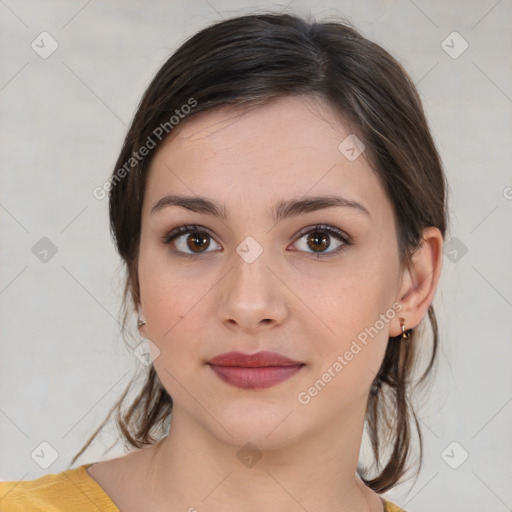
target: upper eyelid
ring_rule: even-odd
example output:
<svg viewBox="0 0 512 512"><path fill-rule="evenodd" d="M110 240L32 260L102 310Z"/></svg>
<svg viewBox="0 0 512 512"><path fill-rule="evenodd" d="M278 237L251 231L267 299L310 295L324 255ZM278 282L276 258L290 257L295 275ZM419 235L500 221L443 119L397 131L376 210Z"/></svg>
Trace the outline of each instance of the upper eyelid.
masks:
<svg viewBox="0 0 512 512"><path fill-rule="evenodd" d="M342 229L332 225L324 223L315 224L302 228L297 232L295 236L302 236L312 231L316 230L320 231L320 230L324 229L331 233L333 231L339 234L349 240L352 238L346 231Z"/></svg>

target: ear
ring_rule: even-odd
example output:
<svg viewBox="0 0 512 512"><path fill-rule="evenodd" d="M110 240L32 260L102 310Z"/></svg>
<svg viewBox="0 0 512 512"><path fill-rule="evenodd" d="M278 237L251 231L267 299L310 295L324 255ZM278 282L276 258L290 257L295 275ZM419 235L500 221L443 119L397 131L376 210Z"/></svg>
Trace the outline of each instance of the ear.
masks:
<svg viewBox="0 0 512 512"><path fill-rule="evenodd" d="M406 330L417 327L426 314L435 294L442 267L442 254L443 238L439 229L434 227L428 227L423 230L421 244L412 256L412 261L409 267L404 270L402 282L397 300L404 307L397 315L390 332L390 336L397 336L402 333L399 319L403 317Z"/></svg>

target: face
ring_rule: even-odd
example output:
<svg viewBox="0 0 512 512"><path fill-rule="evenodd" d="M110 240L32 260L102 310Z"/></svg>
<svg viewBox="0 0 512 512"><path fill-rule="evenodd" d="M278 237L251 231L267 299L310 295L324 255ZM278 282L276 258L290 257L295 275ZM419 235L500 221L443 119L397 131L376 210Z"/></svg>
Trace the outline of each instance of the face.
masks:
<svg viewBox="0 0 512 512"><path fill-rule="evenodd" d="M353 161L338 149L350 133L328 105L312 98L286 96L244 113L226 109L203 113L183 124L159 149L150 167L144 198L139 259L140 315L146 322L143 333L160 351L154 362L155 369L174 402L174 414L181 414L226 444L242 445L249 440L261 447L278 447L328 427L350 422L356 411L364 411L370 386L381 364L393 321L397 323L397 298L402 280L392 206L364 153ZM292 376L267 388L241 388L222 379L208 363L214 356L232 351L250 354L264 350L277 353L303 364ZM152 211L157 202L169 195L206 199L217 205L219 215L213 214L210 207L168 205ZM340 197L346 202L338 204L303 201L321 196ZM175 232L179 226L188 226L188 231ZM300 204L287 209L293 200Z"/></svg>

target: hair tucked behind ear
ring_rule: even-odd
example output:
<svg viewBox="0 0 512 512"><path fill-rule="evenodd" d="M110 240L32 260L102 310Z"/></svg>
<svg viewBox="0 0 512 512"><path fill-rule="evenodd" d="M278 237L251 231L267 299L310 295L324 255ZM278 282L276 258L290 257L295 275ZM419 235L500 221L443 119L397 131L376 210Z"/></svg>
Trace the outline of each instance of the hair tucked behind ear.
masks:
<svg viewBox="0 0 512 512"><path fill-rule="evenodd" d="M401 263L405 266L420 243L423 228L430 226L438 228L444 237L446 229L446 184L441 162L431 135L418 94L412 81L400 64L381 47L365 38L344 21L318 23L287 14L260 14L231 18L207 27L182 44L157 73L144 94L125 139L112 175L109 202L111 232L127 272L123 303L125 308L123 331L128 316L133 314L141 300L137 272L142 202L149 165L162 141L154 136L158 127L169 126L169 119L178 109L187 114L178 122L185 123L199 113L227 106L246 108L257 106L274 97L297 95L314 97L326 101L345 124L366 145L365 156L380 180L394 210L398 236L397 242ZM359 468L365 483L377 492L384 492L397 484L407 471L413 427L418 432L421 449L421 433L411 401L414 369L418 362L417 346L426 342L411 331L408 339L390 338L382 365L369 391L366 425L373 450L377 474L371 477ZM100 426L74 458L71 464L84 452L114 411L122 438L132 447L141 448L155 443L167 434L173 403L152 366L148 370L145 385L126 411L122 407L133 380ZM428 311L433 340L429 362L419 381L427 377L436 358L438 338L435 314L432 305ZM150 139L155 144L143 159L138 152ZM390 454L382 461L384 447Z"/></svg>

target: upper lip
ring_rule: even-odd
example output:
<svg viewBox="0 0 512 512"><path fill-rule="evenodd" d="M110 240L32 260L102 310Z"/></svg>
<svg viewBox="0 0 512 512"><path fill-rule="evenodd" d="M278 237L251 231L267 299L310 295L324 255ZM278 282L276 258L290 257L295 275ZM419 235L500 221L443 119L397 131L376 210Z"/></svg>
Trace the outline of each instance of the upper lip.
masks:
<svg viewBox="0 0 512 512"><path fill-rule="evenodd" d="M266 351L262 351L252 354L247 354L236 351L221 354L208 361L208 364L220 366L254 367L277 366L297 366L305 363L298 362L277 353Z"/></svg>

